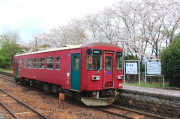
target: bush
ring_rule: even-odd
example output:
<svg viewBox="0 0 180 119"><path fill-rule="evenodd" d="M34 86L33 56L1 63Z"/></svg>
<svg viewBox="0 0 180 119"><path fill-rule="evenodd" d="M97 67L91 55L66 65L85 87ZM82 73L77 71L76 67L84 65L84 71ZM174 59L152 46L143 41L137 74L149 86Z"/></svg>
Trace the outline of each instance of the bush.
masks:
<svg viewBox="0 0 180 119"><path fill-rule="evenodd" d="M10 65L8 58L4 57L5 56L0 56L0 68L4 68L9 65Z"/></svg>
<svg viewBox="0 0 180 119"><path fill-rule="evenodd" d="M161 64L162 69L162 73L165 77L165 79L169 79L169 83L170 83L169 85L173 87L180 87L180 41L179 39L175 39L170 45L170 46L162 51L161 57L162 61Z"/></svg>

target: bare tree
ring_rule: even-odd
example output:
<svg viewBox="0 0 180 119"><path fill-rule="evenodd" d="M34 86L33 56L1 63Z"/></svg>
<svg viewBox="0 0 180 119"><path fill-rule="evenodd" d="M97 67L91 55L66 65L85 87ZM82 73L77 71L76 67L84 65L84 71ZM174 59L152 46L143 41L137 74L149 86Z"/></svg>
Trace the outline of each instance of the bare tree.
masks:
<svg viewBox="0 0 180 119"><path fill-rule="evenodd" d="M85 32L87 36L86 39L87 37L86 41L89 42L100 42L101 38L99 37L99 33L98 28L99 24L98 21L99 23L98 18L98 14L90 14L86 15L84 19L82 21L83 25L85 28Z"/></svg>
<svg viewBox="0 0 180 119"><path fill-rule="evenodd" d="M127 53L136 54L142 59L149 55L153 55L158 56L159 49L163 43L168 44L172 39L175 34L179 31L180 11L180 2L176 0L172 1L166 0L153 0L149 1L145 0L129 2L126 2L122 0L114 4L112 8L104 8L104 10L99 12L95 14L90 14L86 15L83 19L73 19L66 25L60 25L57 27L50 30L50 33L43 33L36 35L41 43L38 44L42 44L44 43L48 44L52 47L60 47L67 44L80 44L90 42L108 42L115 43L119 45L125 49Z"/></svg>

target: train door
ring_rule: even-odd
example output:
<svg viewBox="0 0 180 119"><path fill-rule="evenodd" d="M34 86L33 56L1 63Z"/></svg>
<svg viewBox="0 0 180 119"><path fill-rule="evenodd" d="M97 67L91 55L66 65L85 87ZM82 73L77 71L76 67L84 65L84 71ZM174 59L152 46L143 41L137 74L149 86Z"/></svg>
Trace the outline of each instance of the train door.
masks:
<svg viewBox="0 0 180 119"><path fill-rule="evenodd" d="M114 70L113 66L114 62L114 52L106 51L104 51L104 76L103 87L104 89L109 88L113 88L114 87L113 78Z"/></svg>
<svg viewBox="0 0 180 119"><path fill-rule="evenodd" d="M81 54L72 54L71 65L71 89L73 90L80 91L80 74L81 60Z"/></svg>
<svg viewBox="0 0 180 119"><path fill-rule="evenodd" d="M16 76L19 77L19 59L17 59L17 67L16 72Z"/></svg>

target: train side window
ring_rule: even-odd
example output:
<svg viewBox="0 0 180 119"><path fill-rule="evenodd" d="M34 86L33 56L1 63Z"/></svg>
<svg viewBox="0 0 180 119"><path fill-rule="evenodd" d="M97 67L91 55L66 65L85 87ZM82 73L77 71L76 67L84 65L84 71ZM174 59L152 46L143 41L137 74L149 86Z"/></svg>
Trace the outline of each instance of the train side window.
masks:
<svg viewBox="0 0 180 119"><path fill-rule="evenodd" d="M73 60L73 70L75 71L79 71L79 56L78 55L74 55Z"/></svg>
<svg viewBox="0 0 180 119"><path fill-rule="evenodd" d="M60 68L60 56L56 56L55 59L55 70L59 70Z"/></svg>
<svg viewBox="0 0 180 119"><path fill-rule="evenodd" d="M23 68L26 68L26 59L23 59Z"/></svg>
<svg viewBox="0 0 180 119"><path fill-rule="evenodd" d="M37 69L37 58L33 58L33 69Z"/></svg>
<svg viewBox="0 0 180 119"><path fill-rule="evenodd" d="M39 69L44 69L44 57L40 57L39 60Z"/></svg>
<svg viewBox="0 0 180 119"><path fill-rule="evenodd" d="M28 68L31 68L31 58L28 58Z"/></svg>
<svg viewBox="0 0 180 119"><path fill-rule="evenodd" d="M46 60L46 69L52 70L53 68L53 57L47 57Z"/></svg>

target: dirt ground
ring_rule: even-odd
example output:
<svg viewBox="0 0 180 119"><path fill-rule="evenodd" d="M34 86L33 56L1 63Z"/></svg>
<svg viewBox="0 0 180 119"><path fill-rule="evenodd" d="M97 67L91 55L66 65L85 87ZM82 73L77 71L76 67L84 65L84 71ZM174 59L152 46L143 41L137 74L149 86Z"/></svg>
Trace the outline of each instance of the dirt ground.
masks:
<svg viewBox="0 0 180 119"><path fill-rule="evenodd" d="M107 114L96 110L92 108L94 107L89 107L85 106L82 102L77 102L79 101L69 99L66 101L61 101L60 104L60 108L59 105L59 99L58 94L50 93L48 93L40 89L33 87L28 87L18 84L8 81L3 80L5 79L0 79L0 87L11 95L25 103L36 110L40 112L46 116L51 119L118 119L119 117ZM0 105L0 110L5 114L7 118L11 118L6 110L1 106ZM63 106L63 102L64 104L64 109Z"/></svg>

